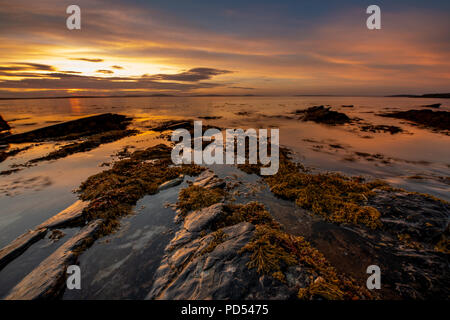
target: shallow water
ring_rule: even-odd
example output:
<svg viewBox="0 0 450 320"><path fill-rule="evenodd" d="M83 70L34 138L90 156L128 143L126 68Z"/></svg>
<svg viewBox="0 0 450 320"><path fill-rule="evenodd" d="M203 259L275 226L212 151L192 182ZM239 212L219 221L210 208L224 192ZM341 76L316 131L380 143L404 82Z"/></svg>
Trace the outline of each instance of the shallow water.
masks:
<svg viewBox="0 0 450 320"><path fill-rule="evenodd" d="M429 193L450 201L448 180L450 164L450 136L417 127L396 119L377 117L376 113L392 110L406 110L434 103L442 103L441 110L450 111L450 103L444 99L424 99L368 97L152 97L148 98L97 98L75 99L11 100L0 101L0 114L13 126L13 132L22 132L56 123L89 115L108 112L120 113L134 117L133 125L143 131L143 134L107 144L88 152L53 161L43 162L7 176L0 176L0 248L19 235L57 213L75 201L77 196L71 192L89 176L106 168L99 165L112 160L111 156L127 145L145 148L161 142L155 133L145 131L157 122L171 118L190 119L207 116L222 117L203 122L225 128L261 128L280 127L280 143L293 149L298 159L307 166L321 170L338 171L352 175L362 175L372 178L382 178L394 185L413 191ZM330 126L290 119L293 111L315 105L329 105L353 118L361 118L365 122L400 126L407 132L395 134L362 132L357 125ZM27 151L22 152L0 164L0 171L10 169L10 165L23 163L32 158L43 155L58 147L52 143L44 143ZM340 106L352 104L355 108L344 108ZM374 157L360 156L366 154L378 155ZM416 175L422 179L412 179Z"/></svg>

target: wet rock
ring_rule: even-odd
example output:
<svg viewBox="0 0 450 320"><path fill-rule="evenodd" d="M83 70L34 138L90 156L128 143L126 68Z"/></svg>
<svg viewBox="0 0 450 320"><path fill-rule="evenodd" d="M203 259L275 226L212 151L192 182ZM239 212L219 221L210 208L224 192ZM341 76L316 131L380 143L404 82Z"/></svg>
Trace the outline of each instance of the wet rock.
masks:
<svg viewBox="0 0 450 320"><path fill-rule="evenodd" d="M296 110L294 114L301 115L300 119L304 121L311 121L319 123L330 124L344 124L350 122L350 119L346 114L331 110L330 111L331 107L318 106L314 106L307 109L301 110Z"/></svg>
<svg viewBox="0 0 450 320"><path fill-rule="evenodd" d="M81 218L84 209L88 206L89 202L80 200L78 200L73 204L59 213L52 217L47 220L36 228L56 228L66 226L80 218Z"/></svg>
<svg viewBox="0 0 450 320"><path fill-rule="evenodd" d="M428 110L412 110L397 112L383 114L379 114L379 116L386 117L408 120L421 125L431 128L441 130L450 130L450 112L444 111L435 111L426 109Z"/></svg>
<svg viewBox="0 0 450 320"><path fill-rule="evenodd" d="M208 230L212 226L214 222L220 219L222 215L223 205L222 203L218 203L206 208L202 209L199 211L193 212L185 217L184 224L183 228L189 232L193 233L194 232L200 232L203 230Z"/></svg>
<svg viewBox="0 0 450 320"><path fill-rule="evenodd" d="M403 129L397 126L389 125L373 125L369 124L371 125L365 125L361 126L361 131L367 132L371 132L375 133L380 132L389 132L390 134L394 134L403 132Z"/></svg>
<svg viewBox="0 0 450 320"><path fill-rule="evenodd" d="M31 230L22 235L17 238L7 246L0 250L0 270L22 253L34 243L41 239L45 237L47 230L46 228L40 228L42 229Z"/></svg>
<svg viewBox="0 0 450 320"><path fill-rule="evenodd" d="M441 104L439 103L435 103L437 104L424 105L421 107L430 108L440 108Z"/></svg>
<svg viewBox="0 0 450 320"><path fill-rule="evenodd" d="M166 249L166 253L155 275L155 282L146 299L282 299L288 299L296 296L299 287L305 287L308 283L310 274L299 265L289 267L286 272L286 281L282 282L270 276L261 275L254 269L248 268L251 253L240 251L254 236L256 226L247 222L241 222L214 232L209 228L212 216L216 217L222 215L221 205L215 205L209 208L192 212ZM222 232L222 241L214 244L216 232ZM203 223L195 224L195 220L203 220ZM203 214L209 217L203 218Z"/></svg>
<svg viewBox="0 0 450 320"><path fill-rule="evenodd" d="M199 119L210 120L220 119L223 117L221 116L200 116L198 117Z"/></svg>
<svg viewBox="0 0 450 320"><path fill-rule="evenodd" d="M424 195L401 191L376 190L375 195L368 200L367 205L373 206L381 212L382 228L373 230L350 225L346 225L344 229L358 234L358 246L364 247L366 251L370 251L370 261L360 261L369 265L371 261L377 261L383 273L384 290L388 290L392 293L384 292L385 297L408 299L447 299L450 295L450 262L448 253L441 252L436 249L436 243L448 234L450 217L450 205L435 198Z"/></svg>
<svg viewBox="0 0 450 320"><path fill-rule="evenodd" d="M53 125L42 128L19 134L15 134L2 138L1 142L13 143L34 142L38 142L48 140L69 140L109 131L120 130L125 130L129 124L131 119L123 115L107 113L74 120Z"/></svg>
<svg viewBox="0 0 450 320"><path fill-rule="evenodd" d="M369 200L369 204L382 212L381 220L386 231L395 235L396 234L408 233L414 241L419 241L424 244L430 244L430 248L448 227L450 220L450 208L449 204L434 198L403 191L392 192L379 190L376 190L376 195Z"/></svg>
<svg viewBox="0 0 450 320"><path fill-rule="evenodd" d="M56 229L57 230L52 230L52 231L49 236L49 239L53 241L54 242L58 241L65 236L65 233L61 231Z"/></svg>
<svg viewBox="0 0 450 320"><path fill-rule="evenodd" d="M200 174L196 179L193 184L202 187L210 189L215 188L221 188L225 187L226 183L223 179L218 178L217 175L212 171L210 170L206 170Z"/></svg>
<svg viewBox="0 0 450 320"><path fill-rule="evenodd" d="M11 128L8 123L4 120L2 116L0 114L0 133L1 131L10 130Z"/></svg>
<svg viewBox="0 0 450 320"><path fill-rule="evenodd" d="M66 270L69 265L75 264L78 256L77 250L88 244L90 238L92 238L98 229L102 221L98 220L92 222L84 228L60 247L22 280L19 284L17 284L5 298L7 300L22 300L45 299L51 299L58 298L62 293L65 286Z"/></svg>
<svg viewBox="0 0 450 320"><path fill-rule="evenodd" d="M158 191L162 191L172 187L176 186L180 184L184 181L184 175L180 175L180 176L172 180L166 182L162 184L158 187Z"/></svg>
<svg viewBox="0 0 450 320"><path fill-rule="evenodd" d="M28 231L17 238L4 248L0 250L0 269L2 268L21 254L34 243L43 238L44 238L49 229L53 229L59 227L65 227L81 218L83 211L89 203L84 201L79 200L64 210L42 223L33 230Z"/></svg>
<svg viewBox="0 0 450 320"><path fill-rule="evenodd" d="M8 158L16 155L23 151L25 151L31 148L33 146L29 145L31 146L27 146L19 148L15 148L7 151L3 150L0 149L0 163L4 161ZM8 148L9 144L5 147Z"/></svg>

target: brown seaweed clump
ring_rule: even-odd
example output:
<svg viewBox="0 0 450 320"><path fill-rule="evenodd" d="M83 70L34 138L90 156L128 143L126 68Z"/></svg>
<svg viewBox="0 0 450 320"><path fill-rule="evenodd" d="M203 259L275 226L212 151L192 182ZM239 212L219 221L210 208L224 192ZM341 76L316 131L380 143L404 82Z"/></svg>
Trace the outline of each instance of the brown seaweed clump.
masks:
<svg viewBox="0 0 450 320"><path fill-rule="evenodd" d="M185 216L188 212L208 207L223 200L224 196L224 191L219 188L208 189L201 186L196 185L192 185L186 188L185 188L180 191L178 199L177 206L180 210L182 216Z"/></svg>
<svg viewBox="0 0 450 320"><path fill-rule="evenodd" d="M191 165L173 166L170 156L171 148L165 145L161 144L142 151L137 151L132 154L130 158L116 162L111 169L102 172L92 176L82 183L77 191L81 200L90 201L90 203L84 214L85 219L89 221L97 219L103 219L104 223L103 234L111 233L119 224L119 218L132 213L132 207L141 198L146 195L155 194L158 190L158 186L165 182L176 178L182 175L188 175L195 176L205 169L196 165Z"/></svg>
<svg viewBox="0 0 450 320"><path fill-rule="evenodd" d="M262 204L255 202L251 202L243 205L228 205L225 210L229 213L216 225L222 227L232 225L244 221L254 224L256 229L253 239L241 249L239 253L250 252L250 260L247 265L249 269L256 269L257 273L270 275L283 282L285 281L285 274L289 266L300 264L306 268L316 280L311 280L308 287L299 289L298 295L299 299L313 299L320 298L337 300L342 299L364 299L371 298L370 293L356 285L355 280L338 273L321 253L302 237L294 236L282 231L281 227L272 217Z"/></svg>
<svg viewBox="0 0 450 320"><path fill-rule="evenodd" d="M36 158L29 161L29 163L34 163L42 161L60 159L76 153L85 152L96 148L103 144L116 141L128 136L134 135L139 132L136 130L129 129L127 130L119 130L109 131L89 136L85 140L80 142L76 142L65 145L58 149L42 157Z"/></svg>
<svg viewBox="0 0 450 320"><path fill-rule="evenodd" d="M377 180L372 182L364 183L361 178L351 178L335 173L328 173L314 174L306 172L304 168L301 164L294 163L289 157L289 152L285 149L280 149L280 165L277 174L263 178L274 194L282 198L294 201L301 207L307 209L331 222L338 223L342 223L363 224L370 228L374 229L381 226L380 216L380 212L376 209L370 206L363 205L373 193L372 189L379 188L387 188L388 186L385 182ZM239 168L247 173L259 173L259 165L240 165Z"/></svg>

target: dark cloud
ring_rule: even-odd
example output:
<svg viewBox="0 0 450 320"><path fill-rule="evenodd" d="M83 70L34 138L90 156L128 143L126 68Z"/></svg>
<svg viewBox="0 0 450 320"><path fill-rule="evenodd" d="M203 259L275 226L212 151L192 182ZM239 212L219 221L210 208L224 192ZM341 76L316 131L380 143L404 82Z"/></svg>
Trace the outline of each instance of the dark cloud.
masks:
<svg viewBox="0 0 450 320"><path fill-rule="evenodd" d="M103 59L99 59L83 58L72 58L69 60L76 60L81 61L92 62L96 63L105 61Z"/></svg>
<svg viewBox="0 0 450 320"><path fill-rule="evenodd" d="M83 72L75 71L61 71L62 73L75 74L80 74Z"/></svg>
<svg viewBox="0 0 450 320"><path fill-rule="evenodd" d="M98 73L109 74L113 74L114 72L110 70L106 70L103 69L95 71Z"/></svg>
<svg viewBox="0 0 450 320"><path fill-rule="evenodd" d="M197 82L202 80L206 80L210 79L214 76L230 73L232 73L232 71L216 69L212 68L194 68L184 72L176 74L160 74L149 76L144 76L150 79L158 80L180 81L185 82Z"/></svg>
<svg viewBox="0 0 450 320"><path fill-rule="evenodd" d="M111 66L111 68L118 69L123 69L123 67L122 66L114 65L115 66Z"/></svg>
<svg viewBox="0 0 450 320"><path fill-rule="evenodd" d="M232 86L228 88L238 89L249 90L253 90L256 88L248 87Z"/></svg>
<svg viewBox="0 0 450 320"><path fill-rule="evenodd" d="M31 63L18 62L16 63L12 63L7 66L0 66L0 70L3 71L23 71L27 70L44 71L54 71L55 69L53 66L41 64Z"/></svg>
<svg viewBox="0 0 450 320"><path fill-rule="evenodd" d="M39 90L45 89L50 90L64 90L76 88L83 90L99 90L103 91L134 90L145 90L149 91L156 90L163 90L181 92L185 92L197 89L206 88L212 88L220 86L220 84L202 82L196 83L186 83L170 82L166 81L162 82L146 77L108 77L84 76L76 74L56 72L54 73L41 74L42 76L38 78L26 78L19 80L6 80L0 81L0 87L5 89L12 88L34 89Z"/></svg>

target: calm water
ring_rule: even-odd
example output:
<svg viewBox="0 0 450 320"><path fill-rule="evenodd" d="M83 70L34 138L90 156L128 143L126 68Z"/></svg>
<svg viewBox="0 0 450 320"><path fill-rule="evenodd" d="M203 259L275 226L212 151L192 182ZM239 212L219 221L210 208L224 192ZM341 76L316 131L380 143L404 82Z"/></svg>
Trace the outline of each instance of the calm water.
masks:
<svg viewBox="0 0 450 320"><path fill-rule="evenodd" d="M449 100L369 97L244 97L158 98L149 98L61 99L0 101L0 114L11 124L14 132L22 132L59 122L99 113L110 112L125 114L134 117L133 126L142 130L142 134L105 145L86 153L73 155L56 161L45 162L7 176L0 176L0 248L27 230L34 227L74 202L77 196L72 192L89 176L108 168L99 166L113 159L116 152L128 145L138 148L145 148L161 142L155 133L146 131L149 127L162 120L177 118L183 119L209 116L222 117L218 119L203 121L226 128L261 128L280 127L280 143L294 150L299 161L319 171L338 171L351 175L361 175L371 178L382 178L394 185L413 191L426 192L450 200L448 180L450 168L450 136L413 126L395 119L379 117L375 114L392 110L406 110L433 103L442 103L441 110L450 111ZM398 134L362 132L357 125L349 125L332 127L288 118L294 110L309 107L315 105L329 105L353 118L361 118L364 122L399 126L406 131ZM0 164L0 171L10 169L10 165L23 163L30 159L45 154L59 146L52 143L44 143L7 160ZM340 106L352 104L355 108L344 108ZM418 175L423 179L412 179ZM367 154L378 155L371 158Z"/></svg>

